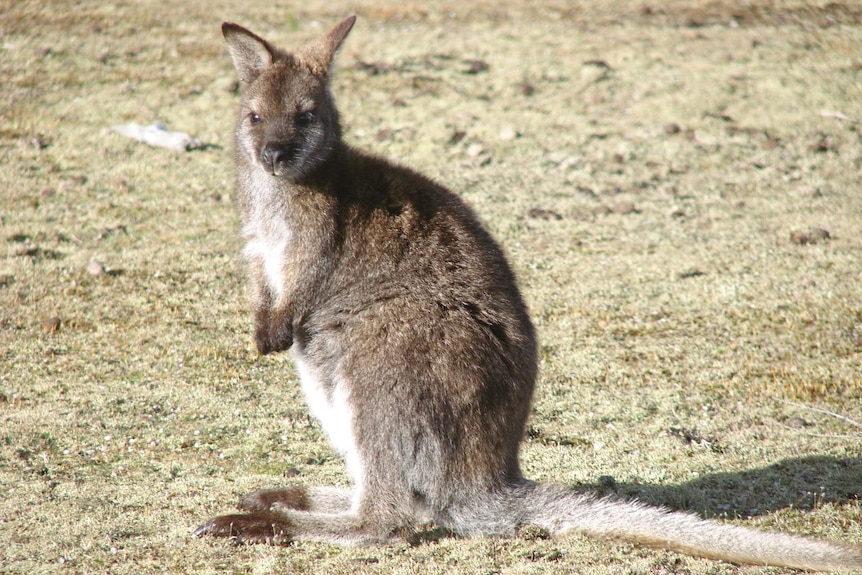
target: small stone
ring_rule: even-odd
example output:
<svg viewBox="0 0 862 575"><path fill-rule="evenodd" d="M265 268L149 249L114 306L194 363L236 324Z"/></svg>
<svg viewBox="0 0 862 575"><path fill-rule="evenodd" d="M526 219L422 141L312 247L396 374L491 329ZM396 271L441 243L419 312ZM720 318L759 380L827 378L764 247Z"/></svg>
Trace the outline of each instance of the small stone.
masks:
<svg viewBox="0 0 862 575"><path fill-rule="evenodd" d="M49 334L53 334L57 333L60 329L62 322L60 318L55 316L49 318L43 319L42 323L42 327L44 332Z"/></svg>
<svg viewBox="0 0 862 575"><path fill-rule="evenodd" d="M534 85L526 80L517 85L518 89L521 94L528 97L533 95L537 91Z"/></svg>
<svg viewBox="0 0 862 575"><path fill-rule="evenodd" d="M25 144L33 149L40 151L50 146L50 142L44 136L36 134L25 139Z"/></svg>
<svg viewBox="0 0 862 575"><path fill-rule="evenodd" d="M781 145L781 140L768 134L763 142L763 148L767 150L773 150L777 148Z"/></svg>
<svg viewBox="0 0 862 575"><path fill-rule="evenodd" d="M366 62L358 59L354 64L354 69L364 71L372 76L383 74L391 71L392 67L391 65L381 62Z"/></svg>
<svg viewBox="0 0 862 575"><path fill-rule="evenodd" d="M676 123L669 123L664 125L664 130L666 134L671 135L677 134L681 132L681 127Z"/></svg>
<svg viewBox="0 0 862 575"><path fill-rule="evenodd" d="M375 136L375 140L379 142L383 142L392 139L394 132L391 128L383 128L377 131Z"/></svg>
<svg viewBox="0 0 862 575"><path fill-rule="evenodd" d="M489 66L486 61L475 59L470 59L468 60L464 60L464 62L468 67L464 71L465 74L475 75L489 70Z"/></svg>
<svg viewBox="0 0 862 575"><path fill-rule="evenodd" d="M453 145L458 143L462 141L466 135L466 132L462 130L455 130L451 135L449 140L449 144Z"/></svg>
<svg viewBox="0 0 862 575"><path fill-rule="evenodd" d="M102 240L112 235L119 230L116 228L109 228L105 227L105 228L100 229L94 237L96 241Z"/></svg>
<svg viewBox="0 0 862 575"><path fill-rule="evenodd" d="M302 475L301 471L294 467L291 467L284 471L283 474L284 477L289 478L298 477Z"/></svg>
<svg viewBox="0 0 862 575"><path fill-rule="evenodd" d="M686 279L705 275L705 272L697 268L689 268L684 270L677 273L677 277L680 279Z"/></svg>
<svg viewBox="0 0 862 575"><path fill-rule="evenodd" d="M500 140L507 141L511 141L517 138L519 134L514 129L510 128L505 128L500 132L499 136Z"/></svg>
<svg viewBox="0 0 862 575"><path fill-rule="evenodd" d="M611 211L615 213L623 215L626 215L637 212L634 202L624 201L616 204L611 207Z"/></svg>
<svg viewBox="0 0 862 575"><path fill-rule="evenodd" d="M541 208L533 208L529 210L528 215L529 217L537 219L542 219L547 221L554 220L563 220L562 216L558 213L552 210Z"/></svg>
<svg viewBox="0 0 862 575"><path fill-rule="evenodd" d="M819 240L828 240L833 239L829 231L825 229L821 228L813 228L809 231L809 235L818 239Z"/></svg>
<svg viewBox="0 0 862 575"><path fill-rule="evenodd" d="M788 427L796 429L807 427L810 425L807 421L800 417L791 417L785 423Z"/></svg>
<svg viewBox="0 0 862 575"><path fill-rule="evenodd" d="M797 245L813 245L833 239L828 230L821 228L812 228L806 232L800 231L793 231L790 235L790 241Z"/></svg>
<svg viewBox="0 0 862 575"><path fill-rule="evenodd" d="M598 207L594 210L594 214L601 216L610 214L613 211L608 206L602 205Z"/></svg>
<svg viewBox="0 0 862 575"><path fill-rule="evenodd" d="M802 190L801 195L804 197L815 198L819 198L825 195L823 187L817 186L809 187Z"/></svg>
<svg viewBox="0 0 862 575"><path fill-rule="evenodd" d="M793 231L790 235L790 241L795 244L800 245L805 245L809 243L809 237L804 232L798 231Z"/></svg>
<svg viewBox="0 0 862 575"><path fill-rule="evenodd" d="M98 277L104 274L106 270L104 264L93 258L88 265L87 271L90 275Z"/></svg>
<svg viewBox="0 0 862 575"><path fill-rule="evenodd" d="M577 196L584 199L593 200L597 198L597 194L591 189L587 187L583 186L577 186Z"/></svg>
<svg viewBox="0 0 862 575"><path fill-rule="evenodd" d="M830 136L819 132L815 137L813 142L809 146L809 151L816 153L820 153L833 152L838 150L838 146Z"/></svg>
<svg viewBox="0 0 862 575"><path fill-rule="evenodd" d="M466 154L471 157L477 157L484 152L484 146L478 143L474 143L469 146L466 151Z"/></svg>

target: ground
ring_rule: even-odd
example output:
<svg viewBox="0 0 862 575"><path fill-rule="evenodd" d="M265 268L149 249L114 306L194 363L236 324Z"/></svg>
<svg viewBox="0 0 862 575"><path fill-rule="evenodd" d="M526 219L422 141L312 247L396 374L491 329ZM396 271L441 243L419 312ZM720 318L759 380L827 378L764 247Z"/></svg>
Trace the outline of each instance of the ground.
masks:
<svg viewBox="0 0 862 575"><path fill-rule="evenodd" d="M253 347L232 187L231 132L238 100L236 79L218 28L223 20L233 20L286 47L298 46L353 11L360 16L339 57L334 86L349 142L422 171L462 194L506 248L541 335L542 372L522 459L528 477L630 497L741 524L851 542L862 542L862 50L862 7L856 2L745 1L600 3L445 0L412 5L389 1L236 2L189 0L181 3L2 0L0 4L0 515L0 572L7 573L631 573L773 573L584 537L459 540L429 529L414 545L352 550L305 543L286 548L242 547L188 536L205 518L230 510L243 492L286 484L346 484L344 468L306 412L288 356L259 357ZM152 147L109 130L132 121L187 132L203 144L188 153Z"/></svg>

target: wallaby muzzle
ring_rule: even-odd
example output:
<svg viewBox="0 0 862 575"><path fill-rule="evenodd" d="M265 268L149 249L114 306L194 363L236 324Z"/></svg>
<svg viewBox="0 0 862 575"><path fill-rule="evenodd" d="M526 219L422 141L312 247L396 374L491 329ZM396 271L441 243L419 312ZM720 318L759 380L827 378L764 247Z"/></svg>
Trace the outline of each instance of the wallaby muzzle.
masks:
<svg viewBox="0 0 862 575"><path fill-rule="evenodd" d="M261 161L269 173L277 176L285 173L296 158L297 154L297 146L288 142L267 142L263 147L260 155Z"/></svg>

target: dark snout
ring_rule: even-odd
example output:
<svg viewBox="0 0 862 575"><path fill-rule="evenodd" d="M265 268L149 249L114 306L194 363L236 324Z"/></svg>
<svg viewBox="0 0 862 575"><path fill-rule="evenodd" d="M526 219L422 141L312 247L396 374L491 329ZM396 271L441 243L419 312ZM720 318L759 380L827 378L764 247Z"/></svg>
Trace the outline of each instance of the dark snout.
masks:
<svg viewBox="0 0 862 575"><path fill-rule="evenodd" d="M269 142L264 145L261 154L261 160L265 167L274 175L278 175L284 172L294 160L296 156L296 146L289 143L281 142Z"/></svg>

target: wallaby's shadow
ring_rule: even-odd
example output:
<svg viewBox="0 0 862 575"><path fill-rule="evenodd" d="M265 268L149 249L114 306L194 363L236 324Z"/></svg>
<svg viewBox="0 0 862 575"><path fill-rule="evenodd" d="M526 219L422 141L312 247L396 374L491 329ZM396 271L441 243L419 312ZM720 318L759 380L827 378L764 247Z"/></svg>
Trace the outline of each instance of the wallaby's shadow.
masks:
<svg viewBox="0 0 862 575"><path fill-rule="evenodd" d="M862 498L862 457L840 458L825 456L785 459L769 466L745 471L713 473L681 484L665 486L634 483L616 483L610 478L603 478L599 484L580 486L578 490L628 498L636 498L645 503L662 506L675 510L689 510L705 517L751 517L770 513L783 508L812 509L827 503L841 504Z"/></svg>

